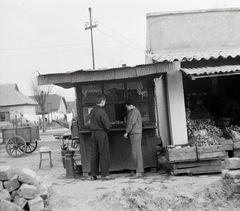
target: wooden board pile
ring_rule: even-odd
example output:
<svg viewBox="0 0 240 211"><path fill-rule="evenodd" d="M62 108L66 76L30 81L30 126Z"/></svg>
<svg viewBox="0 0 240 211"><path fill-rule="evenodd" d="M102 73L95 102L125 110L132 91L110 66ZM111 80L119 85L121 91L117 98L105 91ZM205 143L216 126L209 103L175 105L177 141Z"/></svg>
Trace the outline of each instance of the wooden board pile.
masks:
<svg viewBox="0 0 240 211"><path fill-rule="evenodd" d="M34 171L27 169L16 170L12 168L12 166L7 165L5 166L0 166L0 210L4 211L5 210L24 211L22 210L31 211L39 211L44 209L44 200L46 200L48 196L48 191L47 187L42 184L36 179L38 177Z"/></svg>

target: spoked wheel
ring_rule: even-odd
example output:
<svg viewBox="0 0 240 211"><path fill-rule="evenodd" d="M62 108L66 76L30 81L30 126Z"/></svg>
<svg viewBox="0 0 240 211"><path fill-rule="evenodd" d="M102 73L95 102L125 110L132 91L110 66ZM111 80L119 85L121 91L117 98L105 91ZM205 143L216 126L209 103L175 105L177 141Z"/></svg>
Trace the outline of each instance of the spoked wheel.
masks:
<svg viewBox="0 0 240 211"><path fill-rule="evenodd" d="M26 145L26 153L31 153L35 151L38 145L37 141L33 141L35 142L27 142Z"/></svg>
<svg viewBox="0 0 240 211"><path fill-rule="evenodd" d="M10 156L14 158L16 157L20 157L24 155L26 150L26 141L20 136L14 135L16 136L14 136L7 140L6 145L5 147L7 152Z"/></svg>

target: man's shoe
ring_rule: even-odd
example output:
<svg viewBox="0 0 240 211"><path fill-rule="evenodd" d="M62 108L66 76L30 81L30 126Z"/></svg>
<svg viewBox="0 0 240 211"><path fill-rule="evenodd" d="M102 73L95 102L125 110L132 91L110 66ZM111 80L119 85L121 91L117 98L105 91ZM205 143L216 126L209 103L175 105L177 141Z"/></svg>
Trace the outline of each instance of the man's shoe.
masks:
<svg viewBox="0 0 240 211"><path fill-rule="evenodd" d="M109 176L105 176L100 178L103 180L114 180L115 178Z"/></svg>
<svg viewBox="0 0 240 211"><path fill-rule="evenodd" d="M131 179L136 179L143 178L144 174L145 173L136 173L136 175L132 177L129 178Z"/></svg>
<svg viewBox="0 0 240 211"><path fill-rule="evenodd" d="M91 180L97 180L97 176L90 176L86 179Z"/></svg>

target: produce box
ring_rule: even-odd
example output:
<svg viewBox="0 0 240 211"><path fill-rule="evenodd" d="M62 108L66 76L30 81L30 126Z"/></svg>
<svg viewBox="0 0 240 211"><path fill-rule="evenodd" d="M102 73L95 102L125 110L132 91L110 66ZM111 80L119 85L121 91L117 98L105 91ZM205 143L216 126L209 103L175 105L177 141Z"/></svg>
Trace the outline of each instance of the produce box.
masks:
<svg viewBox="0 0 240 211"><path fill-rule="evenodd" d="M170 163L179 162L192 161L196 161L197 159L196 147L184 147L182 148L165 148L164 153L166 158L169 162Z"/></svg>
<svg viewBox="0 0 240 211"><path fill-rule="evenodd" d="M233 143L232 139L229 139L221 138L218 140L219 144L221 144L223 146L225 151L229 151L233 150Z"/></svg>
<svg viewBox="0 0 240 211"><path fill-rule="evenodd" d="M201 174L212 173L216 173L221 172L222 167L221 166L221 161L220 159L216 159L216 160L195 161L194 161L179 163L170 164L170 169L173 175L184 174Z"/></svg>
<svg viewBox="0 0 240 211"><path fill-rule="evenodd" d="M234 149L233 152L233 157L239 157L240 159L240 149Z"/></svg>
<svg viewBox="0 0 240 211"><path fill-rule="evenodd" d="M233 149L240 149L240 141L236 142L233 142Z"/></svg>
<svg viewBox="0 0 240 211"><path fill-rule="evenodd" d="M223 146L221 145L214 145L210 146L206 146L200 147L196 147L197 153L197 159L200 160L208 160L217 159L221 159L225 157L225 150Z"/></svg>

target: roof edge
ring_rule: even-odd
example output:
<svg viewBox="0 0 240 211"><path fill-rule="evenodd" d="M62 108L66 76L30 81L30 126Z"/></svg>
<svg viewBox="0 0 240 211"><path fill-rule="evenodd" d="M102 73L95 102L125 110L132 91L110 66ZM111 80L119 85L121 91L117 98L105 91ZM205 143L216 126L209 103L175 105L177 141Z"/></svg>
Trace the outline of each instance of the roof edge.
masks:
<svg viewBox="0 0 240 211"><path fill-rule="evenodd" d="M159 12L147 13L146 16L147 19L151 17L162 16L177 15L198 13L202 13L219 12L224 12L228 11L229 12L240 11L240 7L231 7L227 8L222 8L206 9L190 10L174 11Z"/></svg>

